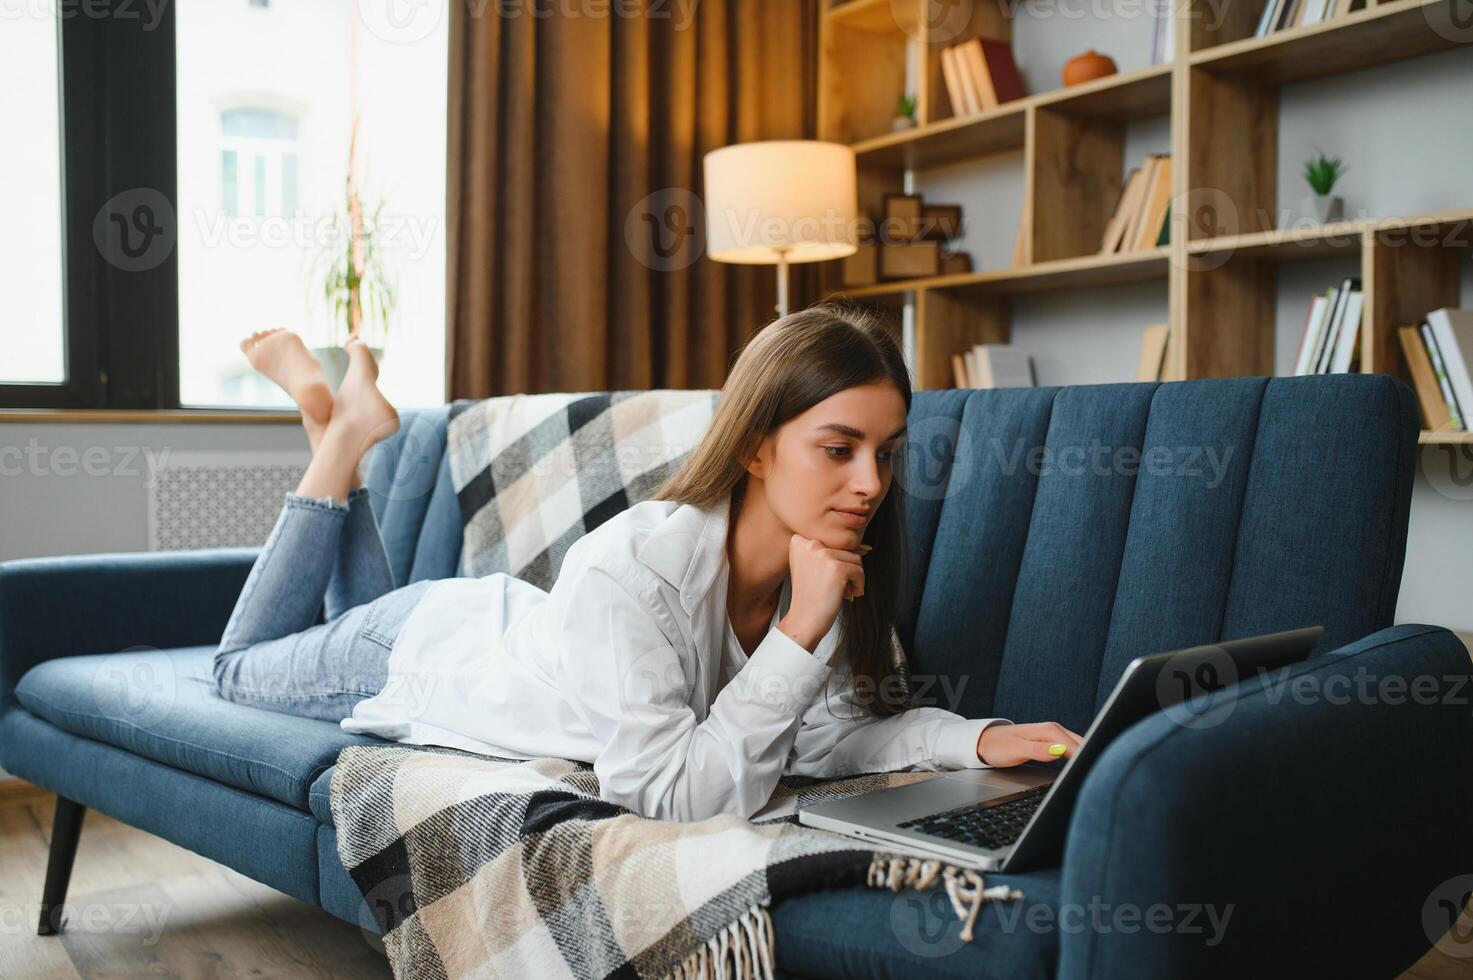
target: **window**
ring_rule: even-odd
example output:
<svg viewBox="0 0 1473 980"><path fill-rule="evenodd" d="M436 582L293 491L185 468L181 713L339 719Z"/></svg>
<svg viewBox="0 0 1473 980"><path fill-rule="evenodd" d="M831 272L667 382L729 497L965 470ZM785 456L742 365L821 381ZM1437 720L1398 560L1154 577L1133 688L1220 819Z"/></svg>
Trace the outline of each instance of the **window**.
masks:
<svg viewBox="0 0 1473 980"><path fill-rule="evenodd" d="M61 124L58 65L59 30L56 20L40 16L5 17L0 34L0 91L23 97L0 97L0 131L7 137L0 158L0 188L6 189L6 233L0 236L0 382L57 384L66 381L63 309L63 222L61 175Z"/></svg>
<svg viewBox="0 0 1473 980"><path fill-rule="evenodd" d="M381 282L392 287L393 303L361 326L364 339L382 350L380 385L403 408L444 402L444 221L448 15L443 0L417 6L412 32L396 19L381 21L373 4L289 4L193 0L130 8L130 15L90 16L44 3L0 21L0 83L25 99L0 99L0 125L8 138L0 157L0 188L14 232L0 244L0 407L265 407L288 404L284 395L249 369L238 343L250 331L277 326L298 330L312 347L342 343L344 332L327 287L332 263L349 253L344 236L351 136L355 182L366 208Z"/></svg>
<svg viewBox="0 0 1473 980"><path fill-rule="evenodd" d="M257 108L238 108L225 111L221 116L222 149L221 154L221 207L227 216L252 215L258 216L290 214L296 210L297 170L297 123L294 117L271 109ZM241 184L239 174L249 175L250 179Z"/></svg>
<svg viewBox="0 0 1473 980"><path fill-rule="evenodd" d="M202 2L176 5L176 79L178 154L178 304L179 400L185 406L273 407L291 404L284 394L254 373L239 350L240 339L256 330L280 326L298 331L313 349L338 346L349 329L328 293L332 270L346 263L350 162L378 267L368 272L394 299L386 314L366 317L359 335L381 351L380 385L401 408L443 403L445 241L444 228L448 17L443 11L431 33L408 38L365 17L361 4L262 5Z"/></svg>

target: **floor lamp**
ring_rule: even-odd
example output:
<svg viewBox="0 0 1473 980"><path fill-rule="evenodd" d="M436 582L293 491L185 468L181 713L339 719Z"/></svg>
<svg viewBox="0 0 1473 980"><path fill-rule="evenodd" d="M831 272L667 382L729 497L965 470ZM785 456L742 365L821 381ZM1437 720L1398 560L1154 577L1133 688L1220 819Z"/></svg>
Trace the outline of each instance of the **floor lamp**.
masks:
<svg viewBox="0 0 1473 980"><path fill-rule="evenodd" d="M777 140L735 144L711 151L704 157L704 182L708 256L717 262L777 265L777 316L788 314L788 265L842 258L856 252L857 194L854 150L842 144L809 140Z"/></svg>

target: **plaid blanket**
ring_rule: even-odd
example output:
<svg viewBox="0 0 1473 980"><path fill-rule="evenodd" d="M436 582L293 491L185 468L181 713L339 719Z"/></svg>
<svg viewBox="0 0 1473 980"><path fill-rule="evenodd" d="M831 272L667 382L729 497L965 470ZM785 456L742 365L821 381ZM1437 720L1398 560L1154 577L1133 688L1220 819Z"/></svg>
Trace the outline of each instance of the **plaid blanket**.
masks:
<svg viewBox="0 0 1473 980"><path fill-rule="evenodd" d="M447 431L447 451L451 481L458 499L463 530L461 574L475 578L502 571L550 592L567 549L584 534L629 506L649 498L696 446L712 418L719 391L654 390L576 394L517 395L452 403Z"/></svg>
<svg viewBox="0 0 1473 980"><path fill-rule="evenodd" d="M349 747L339 757L329 796L341 859L373 910L395 978L574 977L772 978L775 960L769 905L797 892L859 884L894 890L944 885L969 941L979 908L988 899L1023 897L1006 886L987 888L976 871L874 850L854 840L797 825L795 810L813 802L931 777L932 773L890 773L824 781L786 776L766 808L750 821L728 814L689 824L647 819L599 798L596 776L587 764L558 759L500 760L445 748L390 745Z"/></svg>

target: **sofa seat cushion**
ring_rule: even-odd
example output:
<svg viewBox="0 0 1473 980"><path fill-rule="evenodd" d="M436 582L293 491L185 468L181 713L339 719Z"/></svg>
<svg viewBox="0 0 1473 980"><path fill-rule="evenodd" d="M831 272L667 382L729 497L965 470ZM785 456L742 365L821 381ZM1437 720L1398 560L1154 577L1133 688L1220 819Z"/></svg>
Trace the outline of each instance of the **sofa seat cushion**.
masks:
<svg viewBox="0 0 1473 980"><path fill-rule="evenodd" d="M819 891L789 897L772 905L776 965L781 974L822 980L858 977L954 977L968 980L1050 978L1057 974L1060 930L1079 926L1059 914L1060 870L1009 875L991 873L984 875L987 886L1008 884L1024 893L1023 900L986 903L981 907L970 943L960 939L961 925L941 883L921 892L909 887L898 892L864 887Z"/></svg>
<svg viewBox="0 0 1473 980"><path fill-rule="evenodd" d="M224 700L215 691L212 670L214 647L191 647L166 650L140 649L111 654L65 657L43 662L27 672L16 687L16 697L26 709L59 728L307 811L309 790L318 775L333 765L340 750L348 745L380 743L379 739L345 733L334 723L273 712Z"/></svg>

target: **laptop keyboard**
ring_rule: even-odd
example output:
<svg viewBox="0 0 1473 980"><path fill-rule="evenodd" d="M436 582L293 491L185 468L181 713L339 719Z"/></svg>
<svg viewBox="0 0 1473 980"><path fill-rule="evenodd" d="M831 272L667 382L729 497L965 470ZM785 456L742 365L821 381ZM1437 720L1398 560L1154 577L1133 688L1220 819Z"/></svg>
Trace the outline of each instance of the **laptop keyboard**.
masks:
<svg viewBox="0 0 1473 980"><path fill-rule="evenodd" d="M899 827L973 846L991 849L1002 848L1015 842L1051 787L1045 784L1004 802L991 804L972 804L899 823Z"/></svg>

